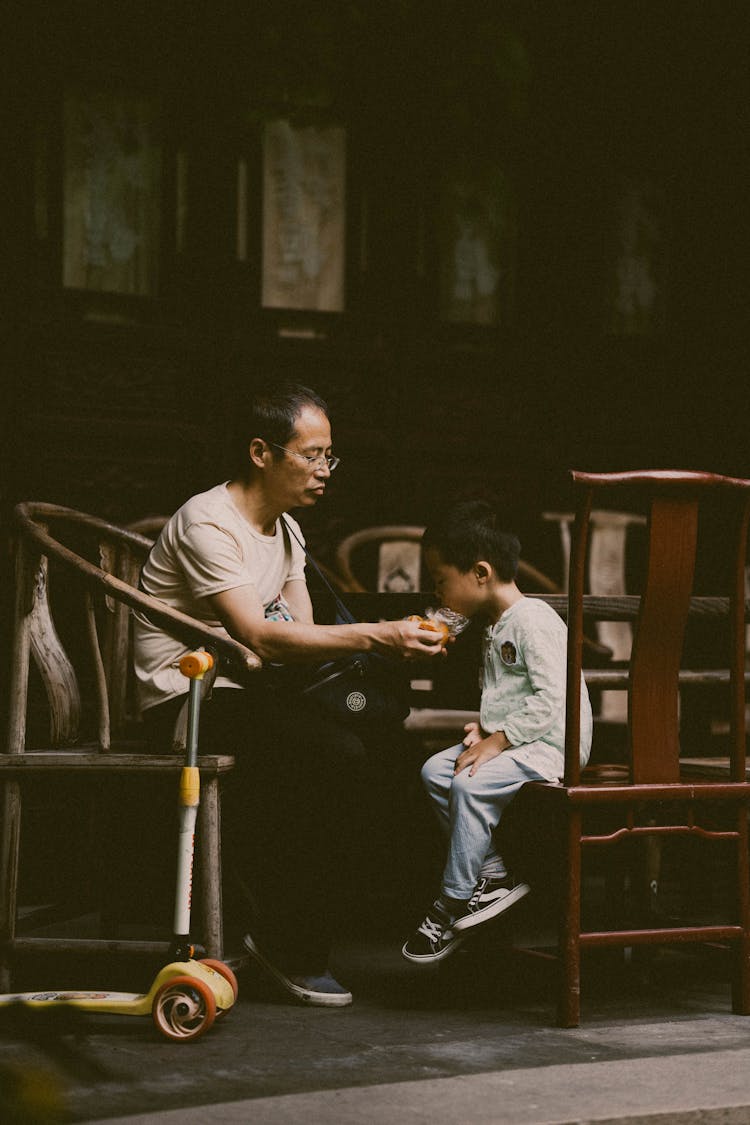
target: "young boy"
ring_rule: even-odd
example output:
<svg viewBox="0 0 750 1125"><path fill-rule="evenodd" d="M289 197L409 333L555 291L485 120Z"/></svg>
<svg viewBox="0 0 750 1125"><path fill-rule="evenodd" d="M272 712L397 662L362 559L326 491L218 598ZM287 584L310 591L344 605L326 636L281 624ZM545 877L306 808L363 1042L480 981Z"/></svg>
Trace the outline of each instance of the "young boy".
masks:
<svg viewBox="0 0 750 1125"><path fill-rule="evenodd" d="M564 758L567 629L557 613L539 599L526 598L515 583L521 545L515 535L499 530L491 507L480 500L457 504L440 523L425 530L423 550L441 604L467 617L480 616L488 622L483 645L483 680L479 723L467 723L463 742L431 757L422 768L422 780L450 844L440 894L416 931L402 947L404 958L425 965L443 959L456 949L467 930L500 914L529 893L529 886L512 878L494 844L493 834L508 803L528 780L555 780L563 776ZM588 760L592 734L592 714L586 685L581 683L581 764Z"/></svg>

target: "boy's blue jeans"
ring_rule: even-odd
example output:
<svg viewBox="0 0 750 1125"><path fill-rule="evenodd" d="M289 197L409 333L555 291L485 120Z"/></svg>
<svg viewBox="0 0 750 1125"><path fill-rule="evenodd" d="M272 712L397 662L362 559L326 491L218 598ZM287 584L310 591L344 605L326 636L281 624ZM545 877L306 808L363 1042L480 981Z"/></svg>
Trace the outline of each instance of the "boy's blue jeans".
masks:
<svg viewBox="0 0 750 1125"><path fill-rule="evenodd" d="M493 832L500 820L504 809L524 784L530 780L554 781L562 776L564 763L562 753L543 743L537 742L506 750L495 758L482 764L474 775L469 776L469 767L454 775L455 761L464 748L461 743L434 755L422 766L422 780L449 841L447 862L443 874L442 893L451 898L468 900L475 890L483 865L492 862L499 872L504 865L493 841Z"/></svg>

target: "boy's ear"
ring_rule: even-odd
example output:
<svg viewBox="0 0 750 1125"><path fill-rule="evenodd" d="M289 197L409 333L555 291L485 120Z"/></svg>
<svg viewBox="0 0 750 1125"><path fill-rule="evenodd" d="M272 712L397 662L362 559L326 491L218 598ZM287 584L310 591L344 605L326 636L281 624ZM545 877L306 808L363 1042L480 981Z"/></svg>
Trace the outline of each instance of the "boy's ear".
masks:
<svg viewBox="0 0 750 1125"><path fill-rule="evenodd" d="M481 560L475 563L473 570L478 583L482 584L489 580L492 574L492 569L491 564L483 560Z"/></svg>

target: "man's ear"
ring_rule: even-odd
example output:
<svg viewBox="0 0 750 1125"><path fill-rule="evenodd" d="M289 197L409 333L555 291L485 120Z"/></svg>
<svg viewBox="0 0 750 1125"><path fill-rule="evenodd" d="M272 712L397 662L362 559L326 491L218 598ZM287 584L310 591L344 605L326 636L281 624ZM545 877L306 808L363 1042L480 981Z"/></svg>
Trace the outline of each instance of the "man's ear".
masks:
<svg viewBox="0 0 750 1125"><path fill-rule="evenodd" d="M257 467L261 468L265 468L264 456L269 451L266 443L263 439L255 438L250 442L249 449L249 458L251 463Z"/></svg>
<svg viewBox="0 0 750 1125"><path fill-rule="evenodd" d="M492 573L492 568L490 564L483 560L481 560L474 564L473 571L478 583L483 584L488 581Z"/></svg>

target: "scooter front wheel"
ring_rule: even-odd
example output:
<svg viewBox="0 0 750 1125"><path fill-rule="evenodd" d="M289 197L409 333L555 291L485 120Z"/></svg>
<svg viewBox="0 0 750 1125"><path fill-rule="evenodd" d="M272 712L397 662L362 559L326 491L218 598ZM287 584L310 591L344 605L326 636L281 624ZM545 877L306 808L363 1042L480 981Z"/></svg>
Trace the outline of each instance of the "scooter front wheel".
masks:
<svg viewBox="0 0 750 1125"><path fill-rule="evenodd" d="M216 1002L213 992L202 980L188 976L178 976L168 981L157 991L152 1008L152 1016L157 1029L168 1038L177 1041L187 1041L197 1038L211 1027L216 1017Z"/></svg>
<svg viewBox="0 0 750 1125"><path fill-rule="evenodd" d="M237 978L232 969L223 962L217 959L209 958L201 958L199 963L212 969L220 975L231 985L233 992L235 1002L238 998L239 988ZM217 1018L222 1013L217 1010Z"/></svg>

